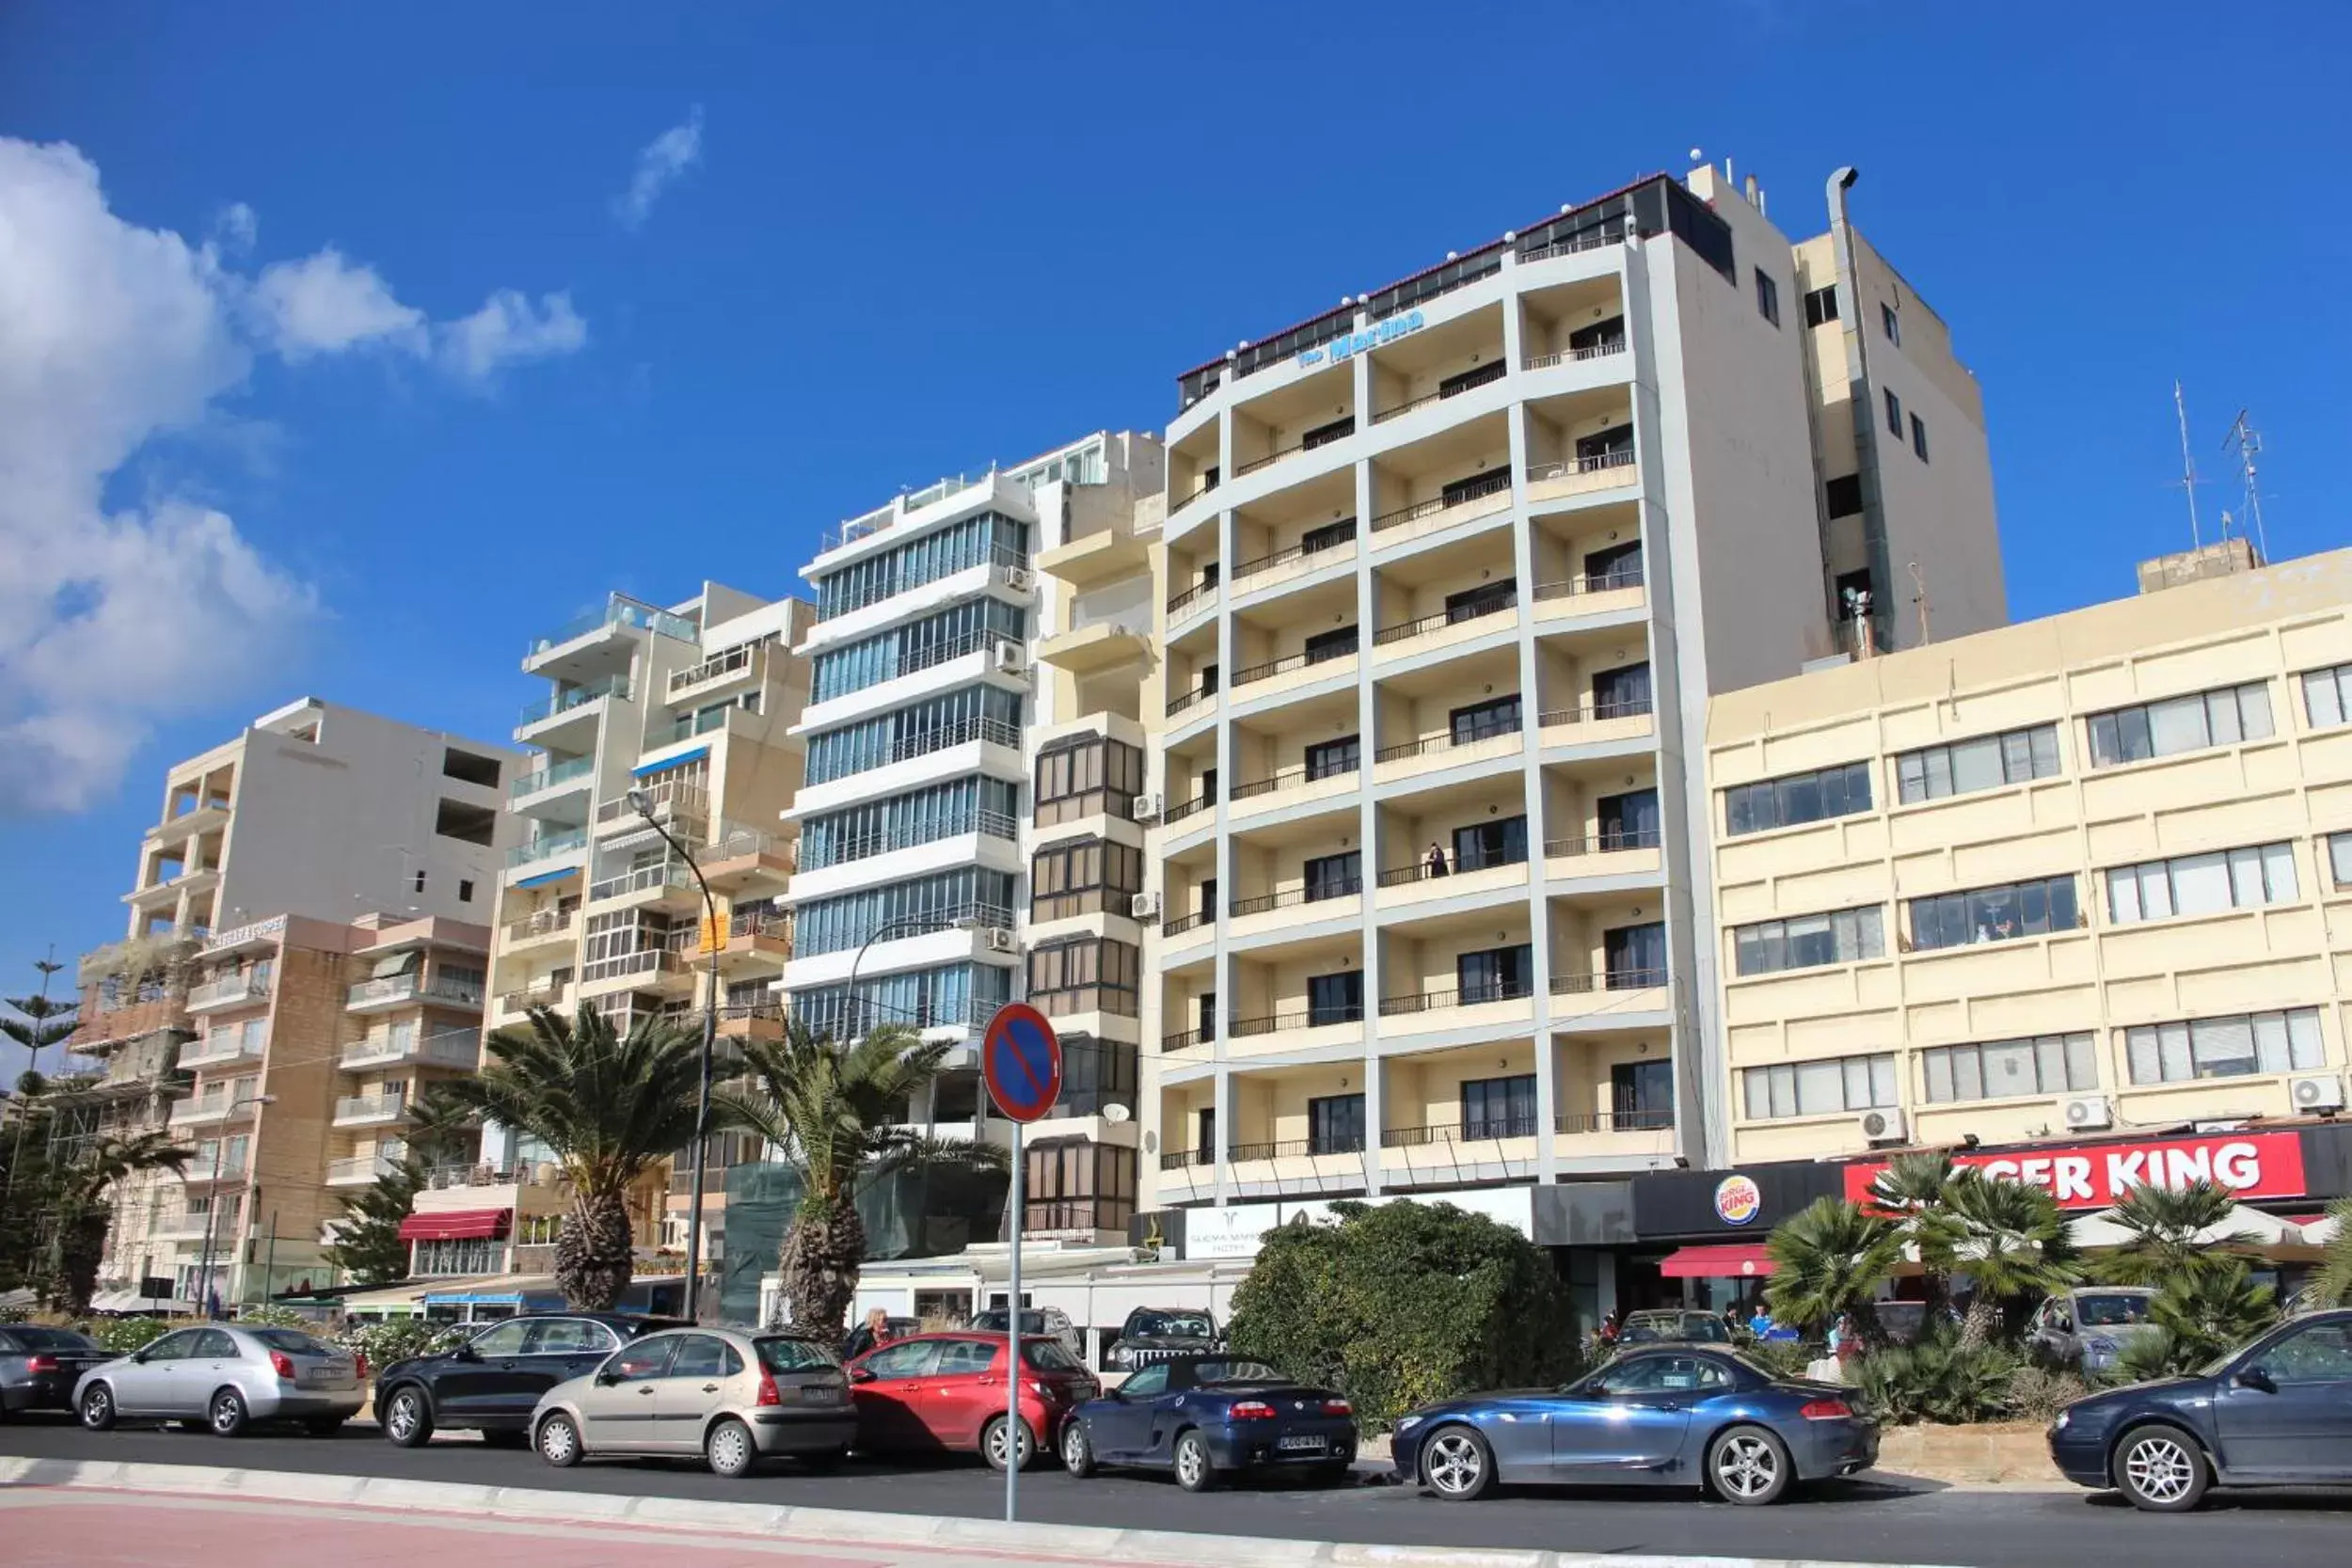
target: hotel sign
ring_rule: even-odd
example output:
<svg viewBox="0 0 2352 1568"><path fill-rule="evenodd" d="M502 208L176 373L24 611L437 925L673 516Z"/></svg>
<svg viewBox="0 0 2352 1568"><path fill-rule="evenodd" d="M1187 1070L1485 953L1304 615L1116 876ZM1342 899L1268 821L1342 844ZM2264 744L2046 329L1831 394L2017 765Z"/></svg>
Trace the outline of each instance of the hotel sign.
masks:
<svg viewBox="0 0 2352 1568"><path fill-rule="evenodd" d="M2299 1133L2269 1132L2107 1144L2023 1151L1956 1155L1954 1164L1976 1168L1991 1179L2025 1182L2048 1189L2062 1208L2086 1211L2108 1208L2135 1186L2179 1188L2197 1179L2208 1180L2241 1199L2296 1197L2308 1192ZM1843 1166L1844 1191L1850 1200L1867 1203L1874 1178L1887 1167L1883 1162Z"/></svg>
<svg viewBox="0 0 2352 1568"><path fill-rule="evenodd" d="M1326 345L1305 350L1296 356L1296 364L1302 368L1328 361L1335 363L1420 329L1424 325L1423 313L1417 309L1406 315L1391 318L1366 331L1342 337Z"/></svg>

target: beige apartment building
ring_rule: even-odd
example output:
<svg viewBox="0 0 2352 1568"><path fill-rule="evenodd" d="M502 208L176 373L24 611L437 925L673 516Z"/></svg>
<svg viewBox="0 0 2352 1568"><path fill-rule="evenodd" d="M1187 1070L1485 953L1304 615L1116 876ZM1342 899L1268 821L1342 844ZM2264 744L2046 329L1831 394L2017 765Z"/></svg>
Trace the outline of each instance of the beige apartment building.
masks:
<svg viewBox="0 0 2352 1568"><path fill-rule="evenodd" d="M2139 595L1716 696L1707 729L1725 1058L1709 1098L1708 1164L1820 1159L1910 1144L2009 1146L2281 1120L2340 1110L2346 1101L2344 974L2352 942L2352 550L2255 567L2241 540L2146 568Z"/></svg>
<svg viewBox="0 0 2352 1568"><path fill-rule="evenodd" d="M1661 176L1557 214L1186 372L1170 429L1152 631L1157 657L1144 692L1148 892L1157 917L1140 963L1152 1203L1189 1211L1184 1256L1247 1256L1277 1205L1346 1195L1468 1194L1542 1240L1538 1192L1705 1159L1706 1038L1718 1005L1702 733L1709 694L1788 674L1850 642L1881 649L1916 641L1915 617L1890 613L1889 576L1915 557L1932 577L1937 637L1999 625L2006 610L1979 399L1940 323L1853 232L1835 181L1832 235L1792 246L1755 187L1702 166L1683 184ZM1899 397L1904 440L1872 441L1857 414ZM1117 627L1071 641L1072 657L1125 660Z"/></svg>

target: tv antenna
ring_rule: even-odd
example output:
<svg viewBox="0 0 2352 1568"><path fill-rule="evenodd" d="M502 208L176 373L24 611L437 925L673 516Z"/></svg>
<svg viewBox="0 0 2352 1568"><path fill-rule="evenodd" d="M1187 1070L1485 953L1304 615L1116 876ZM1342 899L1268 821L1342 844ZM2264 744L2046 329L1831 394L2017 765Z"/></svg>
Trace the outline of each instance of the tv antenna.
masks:
<svg viewBox="0 0 2352 1568"><path fill-rule="evenodd" d="M2179 483L2186 497L2192 537L2192 548L2201 547L2201 542L2195 490L2199 483L2190 444L2182 383L2176 378L2174 386L2174 395L2183 462L2183 476Z"/></svg>
<svg viewBox="0 0 2352 1568"><path fill-rule="evenodd" d="M2240 408L2224 441L2224 450L2235 449L2242 476L2244 492L2241 507L2241 526L2249 518L2253 529L2257 564L2267 562L2268 554L2258 487L2257 458L2263 449L2260 434L2249 423L2247 408Z"/></svg>
<svg viewBox="0 0 2352 1568"><path fill-rule="evenodd" d="M1919 628L1919 644L1924 647L1931 642L1930 623L1931 606L1923 574L1916 562L1906 562L1906 568L1912 579L1915 591L1913 602L1915 607Z"/></svg>

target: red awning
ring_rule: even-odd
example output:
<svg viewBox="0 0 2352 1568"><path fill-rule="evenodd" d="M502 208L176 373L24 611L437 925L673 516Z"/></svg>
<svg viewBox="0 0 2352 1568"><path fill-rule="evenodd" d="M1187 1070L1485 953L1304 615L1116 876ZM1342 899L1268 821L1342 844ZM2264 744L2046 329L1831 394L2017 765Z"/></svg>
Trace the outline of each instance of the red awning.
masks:
<svg viewBox="0 0 2352 1568"><path fill-rule="evenodd" d="M1685 1246L1667 1256L1659 1266L1662 1276L1674 1278L1712 1278L1760 1277L1772 1275L1775 1267L1761 1241L1744 1243Z"/></svg>
<svg viewBox="0 0 2352 1568"><path fill-rule="evenodd" d="M405 1241L436 1241L503 1238L508 1230L513 1211L502 1209L413 1213L402 1222L398 1236Z"/></svg>

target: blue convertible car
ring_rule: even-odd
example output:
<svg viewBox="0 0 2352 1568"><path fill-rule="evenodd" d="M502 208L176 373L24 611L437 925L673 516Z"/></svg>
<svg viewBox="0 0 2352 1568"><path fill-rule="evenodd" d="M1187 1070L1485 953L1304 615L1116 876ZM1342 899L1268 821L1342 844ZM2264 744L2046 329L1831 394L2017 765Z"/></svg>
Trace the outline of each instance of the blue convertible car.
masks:
<svg viewBox="0 0 2352 1568"><path fill-rule="evenodd" d="M1348 1402L1332 1390L1303 1386L1261 1362L1221 1354L1193 1354L1144 1367L1109 1394L1078 1406L1064 1422L1061 1456L1068 1473L1083 1480L1104 1465L1168 1468L1186 1491L1206 1491L1223 1473L1301 1469L1316 1479L1337 1481L1348 1475L1359 1437Z"/></svg>
<svg viewBox="0 0 2352 1568"><path fill-rule="evenodd" d="M1878 1426L1854 1411L1840 1389L1827 1385L1786 1380L1729 1351L1677 1347L1626 1354L1564 1388L1486 1393L1425 1405L1399 1418L1393 1433L1393 1466L1404 1482L1423 1485L1445 1500L1469 1501L1510 1482L1644 1484L1706 1487L1731 1503L1773 1503L1797 1482L1850 1474L1876 1462Z"/></svg>

